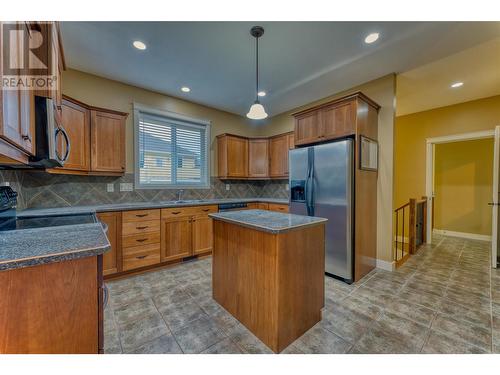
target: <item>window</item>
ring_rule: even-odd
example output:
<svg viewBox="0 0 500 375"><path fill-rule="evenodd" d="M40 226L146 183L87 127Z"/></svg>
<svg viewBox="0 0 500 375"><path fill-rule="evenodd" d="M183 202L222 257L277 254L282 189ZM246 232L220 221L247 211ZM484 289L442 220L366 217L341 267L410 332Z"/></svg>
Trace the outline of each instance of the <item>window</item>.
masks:
<svg viewBox="0 0 500 375"><path fill-rule="evenodd" d="M158 111L134 105L135 126L136 168L135 176L136 188L178 188L182 187L197 188L209 188L209 153L208 144L210 125L207 121L194 119L174 113Z"/></svg>

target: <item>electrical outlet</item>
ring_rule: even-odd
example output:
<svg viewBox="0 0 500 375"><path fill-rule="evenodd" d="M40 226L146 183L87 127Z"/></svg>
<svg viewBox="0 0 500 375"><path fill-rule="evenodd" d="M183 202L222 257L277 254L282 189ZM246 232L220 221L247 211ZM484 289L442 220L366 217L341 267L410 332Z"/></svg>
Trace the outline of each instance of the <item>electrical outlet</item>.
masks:
<svg viewBox="0 0 500 375"><path fill-rule="evenodd" d="M226 184L225 187L227 192L228 191L230 190L230 184Z"/></svg>
<svg viewBox="0 0 500 375"><path fill-rule="evenodd" d="M133 191L133 184L131 183L120 183L120 191L122 192Z"/></svg>
<svg viewBox="0 0 500 375"><path fill-rule="evenodd" d="M108 193L110 193L114 192L114 184L112 183L108 183L107 185L107 189L106 187Z"/></svg>
<svg viewBox="0 0 500 375"><path fill-rule="evenodd" d="M285 188L287 192L288 190L289 192L289 184L286 184Z"/></svg>

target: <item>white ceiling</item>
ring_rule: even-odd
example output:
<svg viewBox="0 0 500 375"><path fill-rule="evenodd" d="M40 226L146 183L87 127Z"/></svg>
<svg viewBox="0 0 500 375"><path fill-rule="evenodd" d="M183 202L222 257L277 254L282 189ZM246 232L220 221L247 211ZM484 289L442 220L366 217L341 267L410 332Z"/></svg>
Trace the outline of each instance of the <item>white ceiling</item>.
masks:
<svg viewBox="0 0 500 375"><path fill-rule="evenodd" d="M185 99L244 116L255 97L255 41L249 34L250 27L258 23L266 29L260 41L260 58L261 88L269 93L261 101L272 116L393 72L404 72L489 40L500 35L500 23L416 22L62 22L62 36L67 65L71 68ZM381 34L380 40L370 46L364 43L364 36L375 31ZM131 42L138 39L148 44L147 50L139 51L132 47ZM185 85L191 88L191 93L182 93L179 88Z"/></svg>
<svg viewBox="0 0 500 375"><path fill-rule="evenodd" d="M397 116L403 115L492 96L500 94L500 37L489 41L403 73L397 76ZM451 88L451 83L461 82L465 84L458 88Z"/></svg>

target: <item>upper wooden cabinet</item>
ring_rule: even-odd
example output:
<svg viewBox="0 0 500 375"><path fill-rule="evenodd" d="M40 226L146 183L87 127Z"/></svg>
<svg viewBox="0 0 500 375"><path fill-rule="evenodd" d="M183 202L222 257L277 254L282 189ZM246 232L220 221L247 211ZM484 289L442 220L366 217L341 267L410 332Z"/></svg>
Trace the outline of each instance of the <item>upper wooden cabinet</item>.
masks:
<svg viewBox="0 0 500 375"><path fill-rule="evenodd" d="M63 96L62 103L62 125L66 131L70 140L71 150L68 159L63 167L47 170L52 173L67 174L120 175L125 172L125 122L127 117L126 113L91 107L67 96Z"/></svg>
<svg viewBox="0 0 500 375"><path fill-rule="evenodd" d="M125 173L125 126L126 114L101 110L91 109L91 170L95 172Z"/></svg>
<svg viewBox="0 0 500 375"><path fill-rule="evenodd" d="M248 157L248 178L259 178L263 177L265 178L269 176L269 141L266 137L262 139L249 139L248 142L249 146Z"/></svg>
<svg viewBox="0 0 500 375"><path fill-rule="evenodd" d="M361 102L369 105L378 110L380 106L360 92L353 94L294 114L295 120L295 145L303 145L315 143L343 137L350 135L356 134L358 123L357 119L358 115L358 109L362 107Z"/></svg>
<svg viewBox="0 0 500 375"><path fill-rule="evenodd" d="M293 132L270 137L249 138L228 134L222 134L217 136L218 158L218 176L222 179L255 179L286 178L288 175L288 150L294 147L294 139Z"/></svg>
<svg viewBox="0 0 500 375"><path fill-rule="evenodd" d="M270 177L288 177L288 152L290 148L289 134L284 134L282 135L276 136L269 139L270 149L269 174Z"/></svg>
<svg viewBox="0 0 500 375"><path fill-rule="evenodd" d="M220 178L244 178L248 177L248 145L249 143L247 138L225 134L217 136L218 152L218 173Z"/></svg>

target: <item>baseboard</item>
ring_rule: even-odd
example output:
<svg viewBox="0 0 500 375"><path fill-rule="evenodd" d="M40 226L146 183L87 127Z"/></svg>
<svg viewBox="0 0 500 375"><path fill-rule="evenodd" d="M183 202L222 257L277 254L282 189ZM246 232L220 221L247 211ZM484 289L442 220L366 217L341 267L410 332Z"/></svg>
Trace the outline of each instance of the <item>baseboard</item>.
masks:
<svg viewBox="0 0 500 375"><path fill-rule="evenodd" d="M395 269L395 261L389 262L390 261L385 261L380 259L376 259L376 268L377 268L388 271L394 271Z"/></svg>
<svg viewBox="0 0 500 375"><path fill-rule="evenodd" d="M447 236L463 238L475 240L487 241L491 241L492 237L488 235L483 235L471 233L461 232L437 229L433 229L433 234L443 235Z"/></svg>

